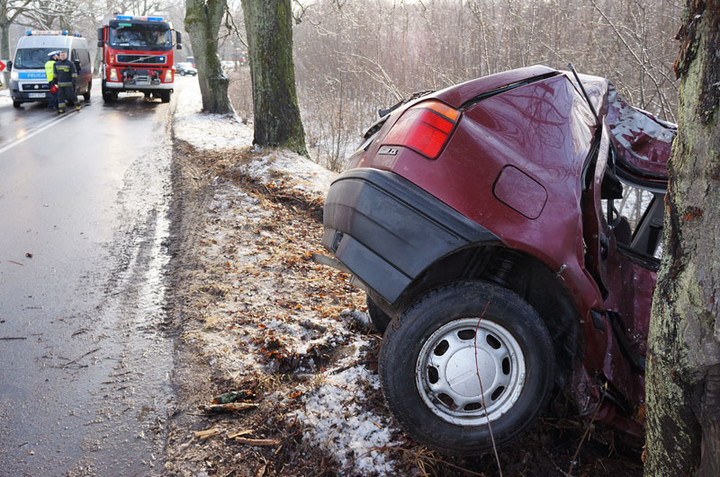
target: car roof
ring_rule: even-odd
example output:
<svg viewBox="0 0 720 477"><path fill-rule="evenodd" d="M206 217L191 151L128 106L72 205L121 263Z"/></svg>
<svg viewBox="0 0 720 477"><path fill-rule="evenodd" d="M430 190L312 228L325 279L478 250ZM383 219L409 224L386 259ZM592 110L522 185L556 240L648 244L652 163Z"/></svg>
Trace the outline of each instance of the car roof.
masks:
<svg viewBox="0 0 720 477"><path fill-rule="evenodd" d="M621 168L621 178L633 183L656 185L664 190L667 183L667 164L670 154L672 143L677 132L677 125L661 120L648 112L631 106L618 92L616 88L608 79L590 75L578 75L583 86L594 108L608 127L617 165ZM507 86L542 79L548 79L558 75L563 75L581 92L573 73L557 70L541 65L535 65L486 76L456 85L434 93L432 96L443 101L453 107L460 108L471 100L501 91Z"/></svg>
<svg viewBox="0 0 720 477"><path fill-rule="evenodd" d="M658 119L649 112L630 106L618 93L614 86L610 84L607 97L608 110L604 120L610 131L610 139L615 152L620 175L631 182L635 179L644 182L654 183L663 188L667 183L668 172L667 165L670 155L673 141L677 133L677 125Z"/></svg>

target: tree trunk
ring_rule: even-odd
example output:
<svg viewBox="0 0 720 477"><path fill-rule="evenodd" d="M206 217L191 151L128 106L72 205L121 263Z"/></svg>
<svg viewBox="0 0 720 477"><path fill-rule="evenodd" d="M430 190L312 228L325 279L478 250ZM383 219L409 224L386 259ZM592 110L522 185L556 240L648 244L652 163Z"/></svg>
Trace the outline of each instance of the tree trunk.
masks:
<svg viewBox="0 0 720 477"><path fill-rule="evenodd" d="M6 5L4 1L0 0L0 59L8 61L13 60L10 56L9 33L10 22L6 15ZM0 82L7 83L9 79L9 73L6 68L1 75L4 77L0 77ZM7 86L9 89L9 82Z"/></svg>
<svg viewBox="0 0 720 477"><path fill-rule="evenodd" d="M304 133L297 99L293 59L292 17L290 0L242 0L249 51L249 59L252 83L254 120L254 143L258 145L284 147L303 155L307 155Z"/></svg>
<svg viewBox="0 0 720 477"><path fill-rule="evenodd" d="M669 165L670 184L666 201L664 256L654 297L649 343L647 382L648 407L646 476L677 476L694 475L707 477L720 475L720 259L720 126L719 118L720 86L720 34L720 6L715 2L688 0L679 38L683 45L675 68L680 82L679 128Z"/></svg>
<svg viewBox="0 0 720 477"><path fill-rule="evenodd" d="M221 62L217 54L218 46L218 34L226 9L226 0L186 0L186 6L185 27L190 37L190 41L193 47L198 74L198 79L202 97L203 111L210 113L224 114L231 113L233 110L227 93L229 81L222 68Z"/></svg>

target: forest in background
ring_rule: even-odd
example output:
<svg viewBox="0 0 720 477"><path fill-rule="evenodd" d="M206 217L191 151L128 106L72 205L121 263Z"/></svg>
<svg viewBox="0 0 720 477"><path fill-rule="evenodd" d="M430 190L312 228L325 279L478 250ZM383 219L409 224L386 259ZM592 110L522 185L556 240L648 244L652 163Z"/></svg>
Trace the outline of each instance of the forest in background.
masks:
<svg viewBox="0 0 720 477"><path fill-rule="evenodd" d="M677 90L672 69L679 46L675 39L684 3L666 0L293 0L295 20L294 37L295 65L299 99L308 145L314 160L332 170L343 170L347 156L355 149L364 130L378 118L378 112L419 91L434 90L474 78L535 63L566 70L571 62L578 72L609 78L630 103L674 123L677 104ZM97 28L105 15L115 12L143 15L161 13L172 21L176 29L184 33L184 1L172 0L105 0L0 0L0 28L5 17L14 15L8 49L12 52L18 36L26 29L65 29L85 35L94 49ZM223 60L232 60L239 51L247 51L240 0L229 0L228 15L221 30L219 54ZM251 119L253 102L246 66L229 69L230 91L235 109L242 118ZM185 34L185 43L177 55L179 62L194 52Z"/></svg>
<svg viewBox="0 0 720 477"><path fill-rule="evenodd" d="M672 68L679 48L675 36L679 28L682 3L666 0L371 0L364 1L317 0L295 10L298 20L294 33L296 73L299 99L308 142L317 161L332 170L341 170L349 153L359 144L359 135L378 118L377 109L388 107L418 91L434 90L482 76L524 66L542 64L566 71L571 62L578 72L609 78L631 104L674 123L677 105L677 89Z"/></svg>

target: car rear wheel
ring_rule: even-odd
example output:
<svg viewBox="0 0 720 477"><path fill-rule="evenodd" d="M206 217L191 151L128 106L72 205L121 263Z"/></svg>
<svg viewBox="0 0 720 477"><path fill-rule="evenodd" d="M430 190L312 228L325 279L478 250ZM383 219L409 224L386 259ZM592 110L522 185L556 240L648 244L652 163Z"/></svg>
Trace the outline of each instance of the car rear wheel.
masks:
<svg viewBox="0 0 720 477"><path fill-rule="evenodd" d="M89 102L91 97L91 94L92 82L89 82L87 88L86 92L83 93L83 97L85 101L85 102Z"/></svg>
<svg viewBox="0 0 720 477"><path fill-rule="evenodd" d="M385 334L379 360L379 366L384 395L392 412L403 428L420 443L444 453L464 455L491 450L494 442L499 445L512 440L530 426L545 403L552 389L554 377L554 357L552 341L545 325L535 310L515 293L494 285L480 282L458 282L430 292L421 298L390 325Z"/></svg>

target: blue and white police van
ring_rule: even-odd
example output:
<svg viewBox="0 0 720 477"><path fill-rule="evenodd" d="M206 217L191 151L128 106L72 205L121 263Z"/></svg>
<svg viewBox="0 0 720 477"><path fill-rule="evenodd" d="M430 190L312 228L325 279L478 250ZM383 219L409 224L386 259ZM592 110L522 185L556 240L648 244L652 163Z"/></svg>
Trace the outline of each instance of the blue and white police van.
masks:
<svg viewBox="0 0 720 477"><path fill-rule="evenodd" d="M76 93L83 96L84 100L89 102L92 83L92 61L86 39L76 35L71 35L66 31L28 31L19 40L12 62L7 62L10 70L10 94L12 98L14 107L19 108L24 102L45 101L49 100L49 85L45 70L45 63L50 59L48 54L54 51L65 51L78 70L78 77L76 83Z"/></svg>

